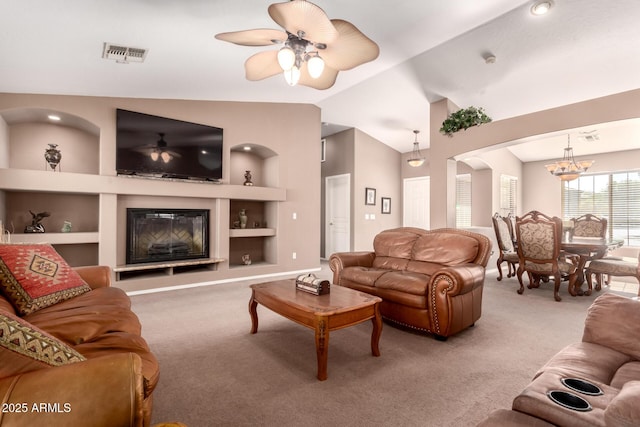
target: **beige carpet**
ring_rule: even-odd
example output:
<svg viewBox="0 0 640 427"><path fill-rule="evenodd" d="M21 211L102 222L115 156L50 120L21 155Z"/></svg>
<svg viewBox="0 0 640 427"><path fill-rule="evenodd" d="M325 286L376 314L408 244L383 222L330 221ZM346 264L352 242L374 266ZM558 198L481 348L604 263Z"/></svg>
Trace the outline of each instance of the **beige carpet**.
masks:
<svg viewBox="0 0 640 427"><path fill-rule="evenodd" d="M249 284L260 281L231 283L161 293L132 296L133 309L140 316L145 337L161 363L160 381L154 395L153 423L164 421L182 421L190 427L229 426L473 426L495 408L509 408L512 400L528 383L535 372L555 353L569 343L580 340L586 309L599 293L586 297L570 297L565 282L561 288L562 302L554 302L551 283L518 296L516 279L495 280L496 272L489 272L485 285L482 316L475 326L442 342L384 324L380 344L381 358L372 357L370 351L371 322L334 332L330 335L328 381L316 381L316 362L313 332L258 306L259 328L256 335L249 334L251 322L248 314ZM331 278L325 263L319 277Z"/></svg>

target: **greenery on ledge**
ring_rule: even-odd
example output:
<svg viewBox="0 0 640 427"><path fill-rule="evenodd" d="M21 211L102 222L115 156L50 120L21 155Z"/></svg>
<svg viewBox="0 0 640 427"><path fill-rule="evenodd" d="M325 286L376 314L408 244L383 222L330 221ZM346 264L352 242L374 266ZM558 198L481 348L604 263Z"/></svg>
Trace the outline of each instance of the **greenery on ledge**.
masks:
<svg viewBox="0 0 640 427"><path fill-rule="evenodd" d="M479 126L480 124L492 122L492 119L484 112L483 108L477 108L472 106L465 109L458 110L457 112L452 113L444 120L440 129L440 132L450 137L452 137L454 133L464 129L465 130L473 126Z"/></svg>

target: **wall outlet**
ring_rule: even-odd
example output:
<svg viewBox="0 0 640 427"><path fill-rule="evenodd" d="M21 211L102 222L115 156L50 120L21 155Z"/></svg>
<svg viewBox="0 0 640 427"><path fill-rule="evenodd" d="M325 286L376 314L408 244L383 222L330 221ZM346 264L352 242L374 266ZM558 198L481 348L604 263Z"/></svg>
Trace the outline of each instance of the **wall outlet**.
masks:
<svg viewBox="0 0 640 427"><path fill-rule="evenodd" d="M298 213L294 212L292 214L292 219L295 220L297 219L297 214Z"/></svg>
<svg viewBox="0 0 640 427"><path fill-rule="evenodd" d="M297 253L296 252L292 252L292 259L295 260L296 260L297 256Z"/></svg>

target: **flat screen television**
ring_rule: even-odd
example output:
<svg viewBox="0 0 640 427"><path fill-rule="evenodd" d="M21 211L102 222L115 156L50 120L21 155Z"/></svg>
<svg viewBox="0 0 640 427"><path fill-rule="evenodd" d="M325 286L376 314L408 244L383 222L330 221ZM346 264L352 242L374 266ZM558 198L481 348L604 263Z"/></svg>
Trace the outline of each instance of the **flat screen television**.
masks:
<svg viewBox="0 0 640 427"><path fill-rule="evenodd" d="M168 178L219 181L222 177L223 132L222 128L151 115L117 108L116 115L116 169L118 174L148 176Z"/></svg>

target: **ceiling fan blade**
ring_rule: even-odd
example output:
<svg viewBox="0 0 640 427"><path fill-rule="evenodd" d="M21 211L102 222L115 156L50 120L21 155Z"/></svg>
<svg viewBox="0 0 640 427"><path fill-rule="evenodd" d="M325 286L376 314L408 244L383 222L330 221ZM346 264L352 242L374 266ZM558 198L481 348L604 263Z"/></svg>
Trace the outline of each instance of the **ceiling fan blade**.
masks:
<svg viewBox="0 0 640 427"><path fill-rule="evenodd" d="M377 58L379 54L379 48L377 44L367 37L351 23L340 19L335 19L331 21L339 33L338 38L325 49L319 51L320 56L324 59L326 65L341 71L348 70Z"/></svg>
<svg viewBox="0 0 640 427"><path fill-rule="evenodd" d="M284 31L269 29L251 29L253 30L248 30L220 33L215 35L215 38L224 41L230 42L238 45L249 46L263 46L286 42L288 36Z"/></svg>
<svg viewBox="0 0 640 427"><path fill-rule="evenodd" d="M271 50L258 53L253 55L246 60L245 63L246 78L252 81L261 80L283 72L282 68L279 65L277 59L277 50Z"/></svg>
<svg viewBox="0 0 640 427"><path fill-rule="evenodd" d="M309 74L306 68L306 63L304 63L301 69L301 75L298 84L320 90L330 89L335 84L338 74L338 70L325 66L323 71L321 75L317 78L312 78Z"/></svg>
<svg viewBox="0 0 640 427"><path fill-rule="evenodd" d="M309 1L301 0L292 0L287 2L271 4L268 9L269 14L273 20L288 32L298 36L300 31L304 32L303 38L314 43L323 43L328 44L333 42L338 36L338 32L325 13L322 9Z"/></svg>

